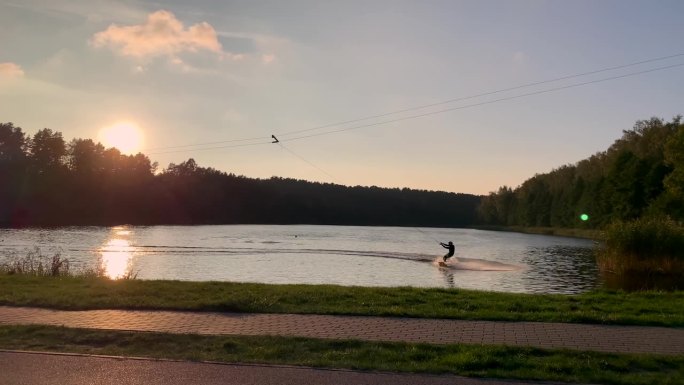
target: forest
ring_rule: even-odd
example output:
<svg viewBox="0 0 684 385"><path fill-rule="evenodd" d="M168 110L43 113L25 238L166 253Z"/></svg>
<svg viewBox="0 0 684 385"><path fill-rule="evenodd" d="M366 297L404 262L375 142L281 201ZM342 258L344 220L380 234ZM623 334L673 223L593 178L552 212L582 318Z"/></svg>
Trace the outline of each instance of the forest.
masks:
<svg viewBox="0 0 684 385"><path fill-rule="evenodd" d="M684 126L679 115L668 122L657 117L637 122L632 129L623 131L622 137L614 142L609 148L575 164L562 166L548 173L535 175L515 188L504 186L484 197L478 210L479 222L490 225L536 227L603 228L614 222L628 221L644 217L668 217L677 221L684 221Z"/></svg>
<svg viewBox="0 0 684 385"><path fill-rule="evenodd" d="M486 196L421 190L340 185L282 178L256 179L199 166L192 158L177 164L172 163L162 170L144 154L124 155L114 148L106 148L90 139L76 139L66 142L61 133L45 128L30 136L11 123L0 123L0 227L72 225L157 224L314 224L461 227L480 225L577 228L604 228L611 223L652 216L666 216L679 221L684 220L684 124L678 115L669 122L656 118L637 122L606 150L574 164L562 166L547 173L535 175L515 188L504 186Z"/></svg>
<svg viewBox="0 0 684 385"><path fill-rule="evenodd" d="M199 166L192 158L161 170L145 154L125 155L114 148L106 148L90 139L76 139L66 142L61 133L45 128L30 136L10 122L0 126L0 227L131 224L136 225L169 224L312 224L462 227L472 225L475 221L481 196L420 190L355 186L351 187L327 183L318 183L275 177L268 179L254 179Z"/></svg>

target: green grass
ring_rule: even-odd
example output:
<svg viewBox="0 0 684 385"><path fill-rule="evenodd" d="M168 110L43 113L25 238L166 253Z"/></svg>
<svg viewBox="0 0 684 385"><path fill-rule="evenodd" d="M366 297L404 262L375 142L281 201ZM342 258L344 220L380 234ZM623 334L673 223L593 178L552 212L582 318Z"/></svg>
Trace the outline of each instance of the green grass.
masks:
<svg viewBox="0 0 684 385"><path fill-rule="evenodd" d="M16 275L0 275L0 305L41 307L76 310L91 309L152 309L273 313L332 314L520 321L537 321L684 327L684 292L620 292L602 291L576 295L536 295L489 292L455 289L415 288L376 288L323 285L277 285L219 282L149 281L141 280L112 280L94 277L40 277Z"/></svg>
<svg viewBox="0 0 684 385"><path fill-rule="evenodd" d="M147 357L202 361L300 365L316 367L420 373L449 374L478 377L611 384L684 384L684 356L667 356L601 353L497 346L439 345L324 340L286 337L208 336L104 331L41 326L2 326L0 330L0 348L5 349L82 353L106 355Z"/></svg>

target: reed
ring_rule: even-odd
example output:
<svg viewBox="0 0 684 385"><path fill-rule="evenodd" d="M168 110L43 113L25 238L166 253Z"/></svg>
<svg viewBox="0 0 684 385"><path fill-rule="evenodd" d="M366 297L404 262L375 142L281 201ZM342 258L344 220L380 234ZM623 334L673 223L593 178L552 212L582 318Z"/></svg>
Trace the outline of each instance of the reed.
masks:
<svg viewBox="0 0 684 385"><path fill-rule="evenodd" d="M657 217L653 218L642 218L631 221L614 223L606 229L604 246L597 252L597 263L601 271L619 275L647 273L666 274L684 274L684 225L669 218Z"/></svg>
<svg viewBox="0 0 684 385"><path fill-rule="evenodd" d="M43 255L38 247L29 250L25 256L19 258L14 255L9 257L7 262L0 264L0 274L40 276L50 276L54 277L70 275L70 265L68 259L62 258L60 253L58 252L50 256Z"/></svg>
<svg viewBox="0 0 684 385"><path fill-rule="evenodd" d="M18 256L15 251L5 257L6 262L0 264L0 275L18 275L44 277L70 277L93 278L107 278L106 271L101 263L94 266L86 266L75 269L72 269L68 258L62 258L61 253L57 252L50 256L44 255L38 247L34 247L33 249L27 250L23 256ZM137 279L138 271L130 270L115 279L119 280L132 280Z"/></svg>

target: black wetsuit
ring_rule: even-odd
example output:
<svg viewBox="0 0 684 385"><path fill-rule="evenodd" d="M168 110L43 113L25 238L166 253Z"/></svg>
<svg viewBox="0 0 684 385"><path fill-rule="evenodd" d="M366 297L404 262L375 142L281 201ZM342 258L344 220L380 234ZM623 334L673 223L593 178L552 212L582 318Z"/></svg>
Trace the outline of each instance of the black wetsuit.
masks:
<svg viewBox="0 0 684 385"><path fill-rule="evenodd" d="M445 256L444 254L443 260L445 261L449 258L453 256L455 251L455 246L450 242L449 244L441 243L439 244L443 247L448 249L448 252Z"/></svg>

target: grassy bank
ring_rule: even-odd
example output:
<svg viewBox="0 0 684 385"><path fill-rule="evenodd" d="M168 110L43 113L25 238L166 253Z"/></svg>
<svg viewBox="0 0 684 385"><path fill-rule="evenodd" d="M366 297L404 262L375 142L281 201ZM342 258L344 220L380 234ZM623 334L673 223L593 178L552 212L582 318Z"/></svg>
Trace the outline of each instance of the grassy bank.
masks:
<svg viewBox="0 0 684 385"><path fill-rule="evenodd" d="M64 309L150 309L316 314L334 314L492 320L562 322L641 325L684 326L684 292L636 292L632 293L603 291L576 295L535 295L488 292L454 289L344 287L328 285L275 285L242 283L123 280L114 281L95 277L40 277L17 275L0 275L0 305L45 307Z"/></svg>
<svg viewBox="0 0 684 385"><path fill-rule="evenodd" d="M603 232L599 230L593 229L560 228L554 227L535 227L513 226L501 226L488 225L484 226L476 226L471 228L482 230L495 231L503 231L524 233L528 234L549 235L598 240L603 239Z"/></svg>
<svg viewBox="0 0 684 385"><path fill-rule="evenodd" d="M205 361L301 365L317 367L421 373L450 374L478 377L631 385L652 384L681 384L684 380L684 357L674 357L647 355L617 354L495 346L438 345L324 340L282 337L204 336L88 330L38 326L0 326L0 348L5 349L63 352Z"/></svg>

